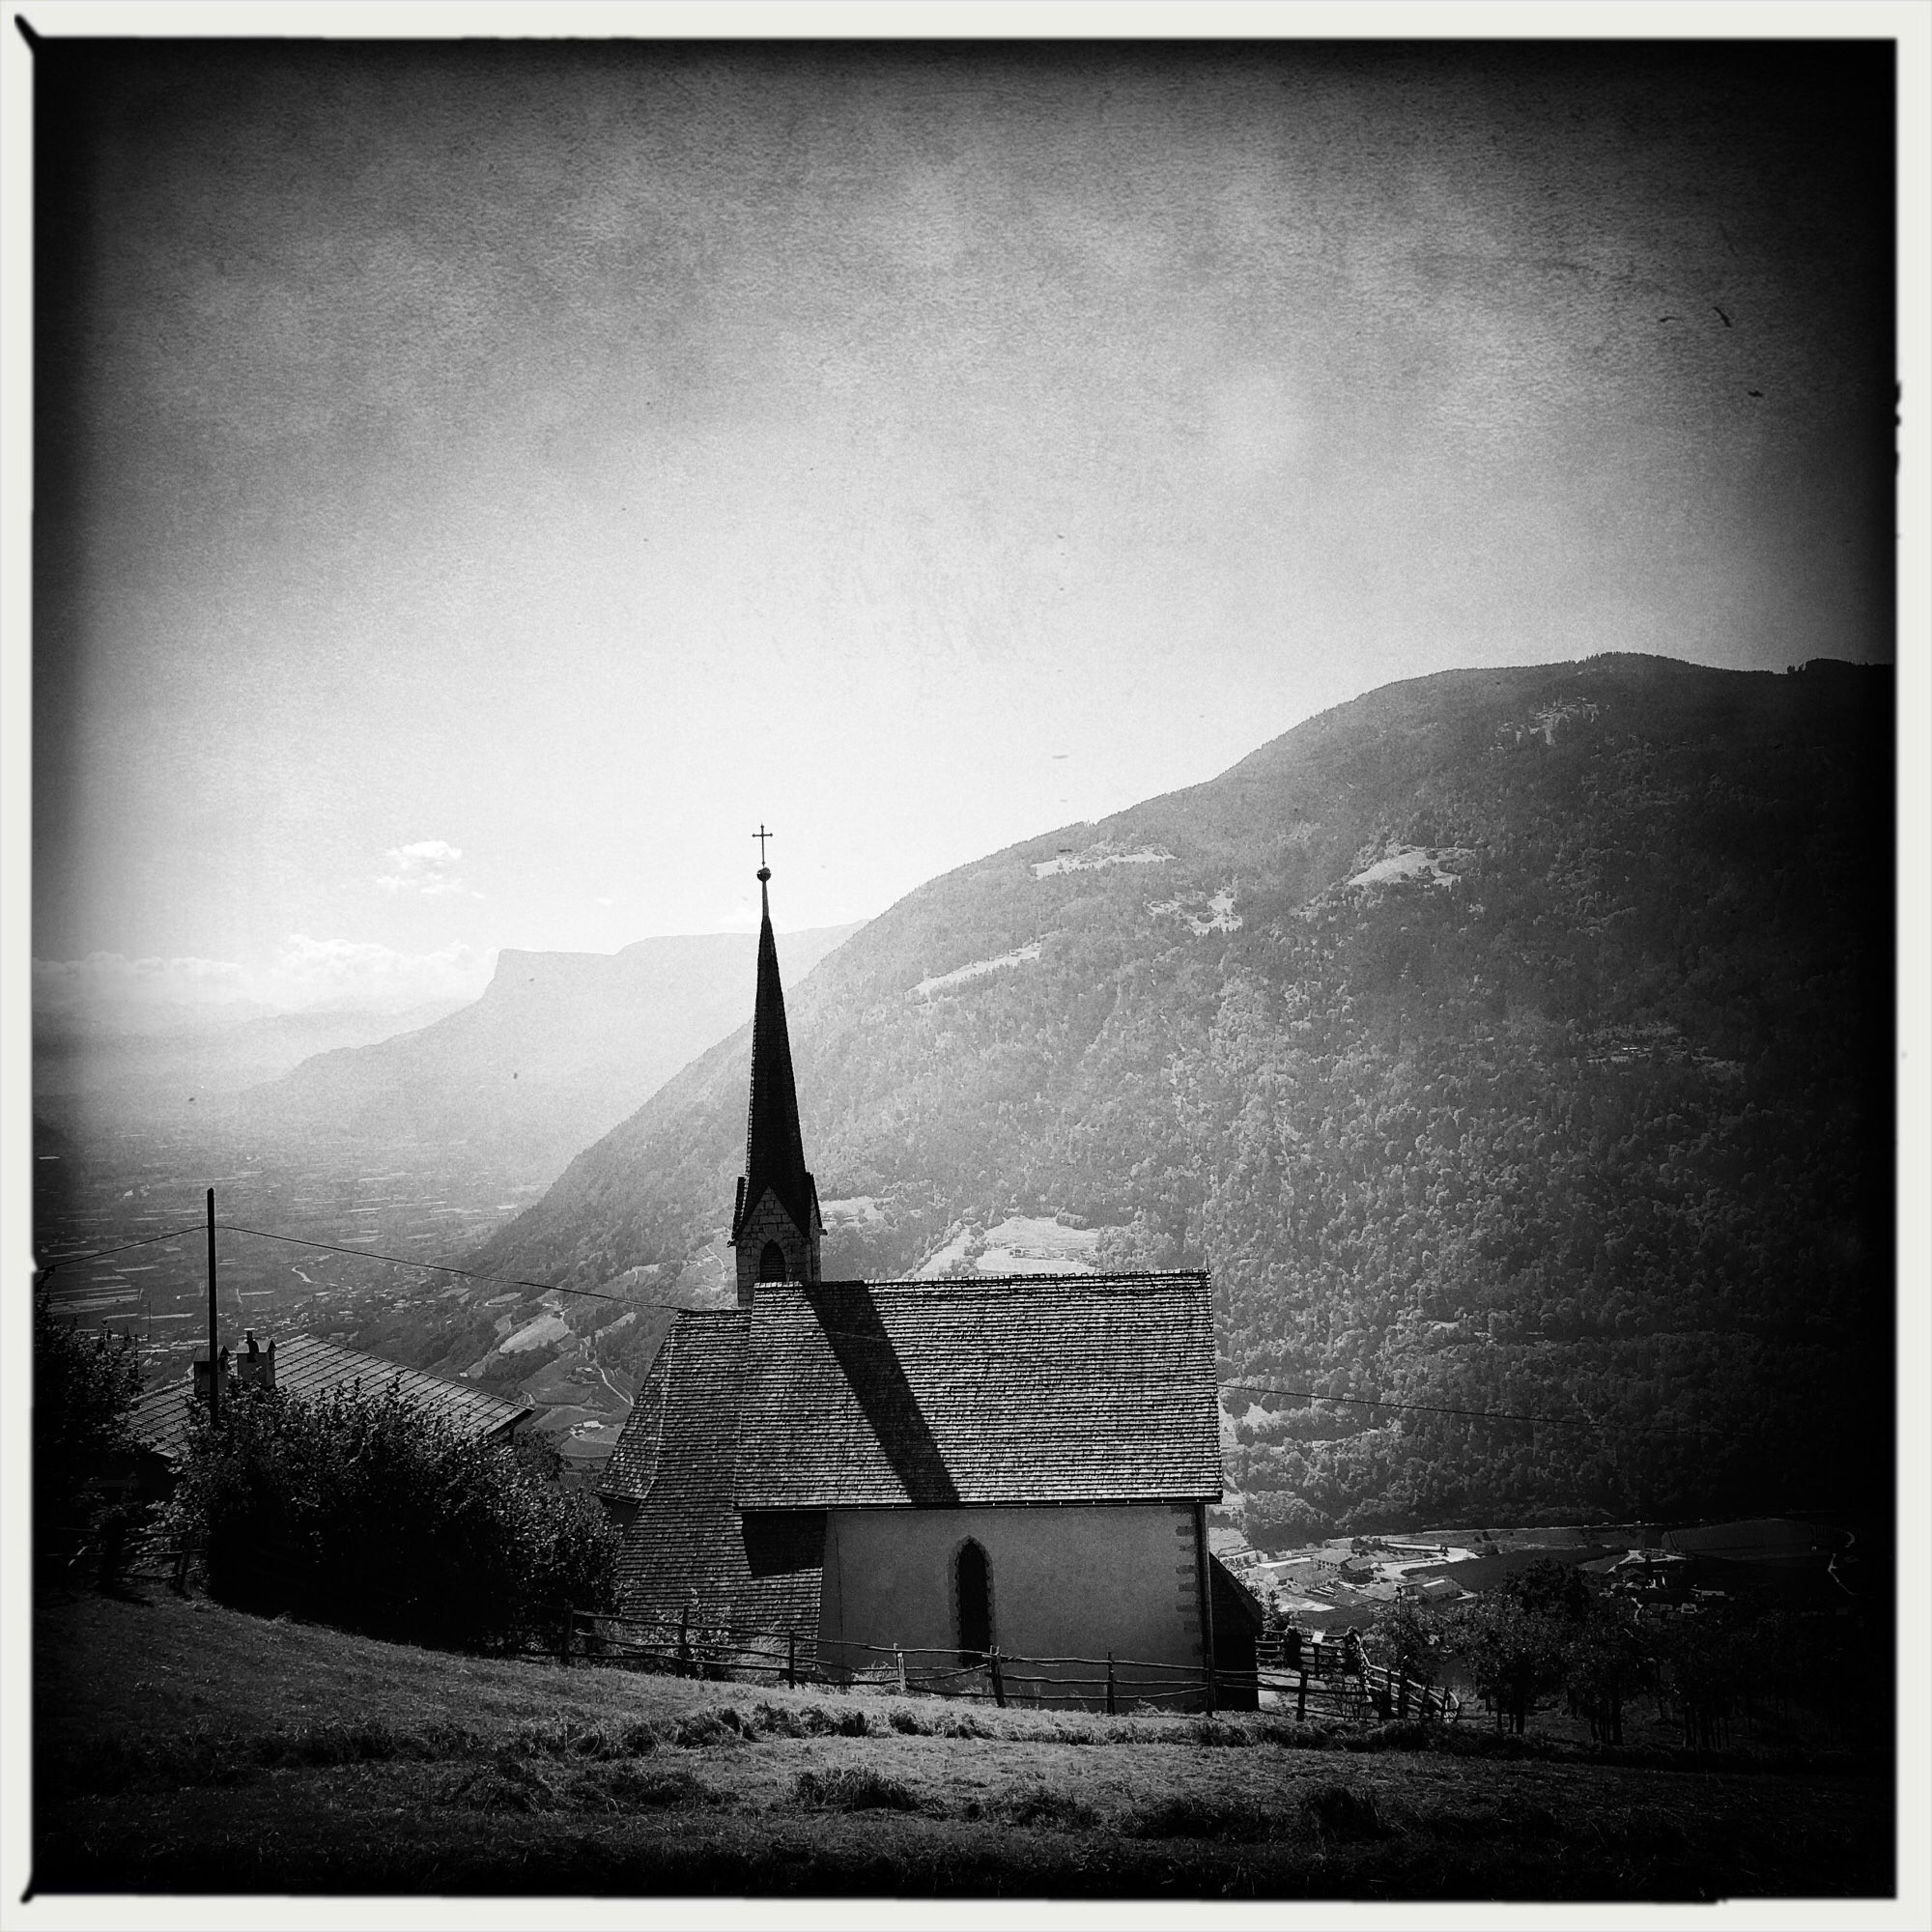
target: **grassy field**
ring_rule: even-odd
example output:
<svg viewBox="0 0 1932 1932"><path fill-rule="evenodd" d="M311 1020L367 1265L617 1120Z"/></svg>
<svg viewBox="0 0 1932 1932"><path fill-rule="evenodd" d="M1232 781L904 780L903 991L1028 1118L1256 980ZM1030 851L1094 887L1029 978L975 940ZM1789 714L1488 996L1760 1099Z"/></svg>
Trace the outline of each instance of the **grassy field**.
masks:
<svg viewBox="0 0 1932 1932"><path fill-rule="evenodd" d="M1889 1893L1892 1867L1890 1781L1851 1769L1627 1760L1553 1744L1511 1752L1466 1722L1459 1747L1417 1747L1415 1738L1324 1739L1275 1717L1106 1717L713 1684L533 1662L491 1662L386 1645L308 1625L252 1618L157 1588L119 1597L43 1592L36 1612L36 1889L43 1890L443 1893L850 1893L1613 1900Z"/></svg>

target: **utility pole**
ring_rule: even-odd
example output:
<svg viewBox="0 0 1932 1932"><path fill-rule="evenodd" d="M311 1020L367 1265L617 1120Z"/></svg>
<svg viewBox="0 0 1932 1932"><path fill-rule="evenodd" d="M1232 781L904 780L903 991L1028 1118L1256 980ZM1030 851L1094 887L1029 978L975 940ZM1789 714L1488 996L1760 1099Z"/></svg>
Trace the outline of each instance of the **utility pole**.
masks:
<svg viewBox="0 0 1932 1932"><path fill-rule="evenodd" d="M218 1425L220 1393L217 1349L216 1269L214 1208L214 1190L211 1186L206 1193L208 1287L208 1321L210 1426Z"/></svg>

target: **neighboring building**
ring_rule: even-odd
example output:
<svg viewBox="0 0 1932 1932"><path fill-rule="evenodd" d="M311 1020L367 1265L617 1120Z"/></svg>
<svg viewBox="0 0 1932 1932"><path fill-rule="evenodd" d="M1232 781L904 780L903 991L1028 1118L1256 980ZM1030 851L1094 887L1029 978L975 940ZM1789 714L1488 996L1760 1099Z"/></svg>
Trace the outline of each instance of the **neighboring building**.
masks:
<svg viewBox="0 0 1932 1932"><path fill-rule="evenodd" d="M1222 1493L1210 1281L1205 1272L875 1283L821 1281L819 1199L804 1154L768 895L760 936L746 1162L733 1211L739 1305L680 1315L642 1383L601 1493L623 1527L622 1593L627 1613L719 1630L789 1632L835 1675L883 1666L899 1645L912 1678L969 1684L993 1649L1011 1658L1137 1659L1142 1694L1208 1660L1252 1677L1261 1605L1208 1551L1205 1507ZM1009 1686L1017 1695L1078 1702L1071 1679L1095 1673L1071 1663ZM1122 1668L1122 1693L1136 1694L1136 1672Z"/></svg>
<svg viewBox="0 0 1932 1932"><path fill-rule="evenodd" d="M1609 1570L1613 1588L1640 1598L1676 1600L1684 1598L1690 1587L1690 1564L1683 1555L1647 1549L1631 1551Z"/></svg>
<svg viewBox="0 0 1932 1932"><path fill-rule="evenodd" d="M385 1393L392 1388L424 1412L442 1420L466 1439L507 1437L533 1411L529 1405L507 1401L471 1385L403 1367L382 1358L299 1333L273 1340L263 1350L250 1329L242 1352L221 1350L224 1393L253 1386L318 1397L359 1383L368 1394ZM167 1487L183 1452L193 1401L206 1402L207 1363L196 1362L194 1375L146 1392L136 1406L129 1428L144 1453L143 1488Z"/></svg>
<svg viewBox="0 0 1932 1932"><path fill-rule="evenodd" d="M566 1487L584 1490L593 1493L603 1489L606 1472L620 1436L621 1424L611 1423L582 1425L554 1440L563 1462L562 1480Z"/></svg>

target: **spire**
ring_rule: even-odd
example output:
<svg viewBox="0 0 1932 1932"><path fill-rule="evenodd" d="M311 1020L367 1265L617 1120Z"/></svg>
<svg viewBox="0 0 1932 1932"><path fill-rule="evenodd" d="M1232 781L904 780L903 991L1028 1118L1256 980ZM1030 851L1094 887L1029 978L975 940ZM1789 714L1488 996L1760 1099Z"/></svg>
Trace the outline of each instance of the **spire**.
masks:
<svg viewBox="0 0 1932 1932"><path fill-rule="evenodd" d="M761 864L757 873L761 889L761 918L754 1009L745 1172L733 1218L732 1238L736 1243L755 1219L757 1245L768 1233L786 1233L765 1227L770 1215L757 1212L767 1195L784 1211L795 1234L779 1241L785 1254L787 1279L815 1280L819 1219L813 1179L806 1168L781 984L769 908L769 867ZM761 1255L740 1252L740 1275L755 1278Z"/></svg>

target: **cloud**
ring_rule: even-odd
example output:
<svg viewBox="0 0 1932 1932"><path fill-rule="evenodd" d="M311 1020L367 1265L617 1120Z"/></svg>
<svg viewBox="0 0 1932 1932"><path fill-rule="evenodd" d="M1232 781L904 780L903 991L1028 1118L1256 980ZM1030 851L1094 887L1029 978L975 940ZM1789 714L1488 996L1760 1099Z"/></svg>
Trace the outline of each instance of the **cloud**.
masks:
<svg viewBox="0 0 1932 1932"><path fill-rule="evenodd" d="M33 1005L40 1012L67 1011L109 1002L156 1007L252 1004L298 1010L323 1004L371 1005L397 1009L437 1000L475 998L481 994L494 969L496 953L458 943L429 953L403 953L374 942L319 939L292 933L270 967L252 970L235 962L193 957L131 959L121 953L97 952L76 960L33 961Z"/></svg>
<svg viewBox="0 0 1932 1932"><path fill-rule="evenodd" d="M462 850L439 839L426 839L389 849L384 855L389 868L374 881L381 889L393 894L409 892L427 897L453 895L465 888L453 869L462 857Z"/></svg>
<svg viewBox="0 0 1932 1932"><path fill-rule="evenodd" d="M494 969L495 952L459 943L426 953L403 953L378 943L317 939L299 933L289 936L272 967L255 978L260 996L279 1006L305 1007L325 1002L347 1001L404 1005L448 998L472 998L480 995Z"/></svg>
<svg viewBox="0 0 1932 1932"><path fill-rule="evenodd" d="M249 974L236 962L190 956L130 958L119 952L97 952L77 960L33 960L33 1007L41 1011L63 1010L108 1001L152 1005L213 1005L252 999Z"/></svg>

